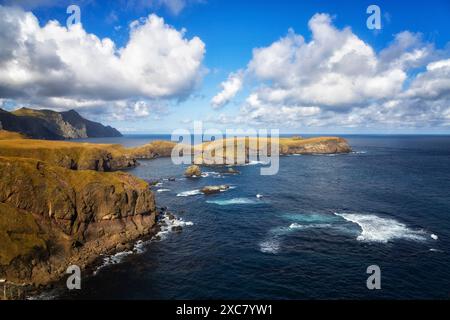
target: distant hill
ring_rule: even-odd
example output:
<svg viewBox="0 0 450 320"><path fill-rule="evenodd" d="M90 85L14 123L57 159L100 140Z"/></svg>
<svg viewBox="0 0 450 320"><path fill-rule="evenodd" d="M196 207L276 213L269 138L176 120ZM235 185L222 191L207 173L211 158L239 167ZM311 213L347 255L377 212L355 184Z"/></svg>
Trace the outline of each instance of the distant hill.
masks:
<svg viewBox="0 0 450 320"><path fill-rule="evenodd" d="M50 110L38 110L26 108L23 108L10 112L0 109L0 129L21 133L31 138L42 139L48 139L57 140L83 138L96 137L118 137L122 136L120 132L114 128L95 122L85 119L73 110L62 112L57 112Z"/></svg>

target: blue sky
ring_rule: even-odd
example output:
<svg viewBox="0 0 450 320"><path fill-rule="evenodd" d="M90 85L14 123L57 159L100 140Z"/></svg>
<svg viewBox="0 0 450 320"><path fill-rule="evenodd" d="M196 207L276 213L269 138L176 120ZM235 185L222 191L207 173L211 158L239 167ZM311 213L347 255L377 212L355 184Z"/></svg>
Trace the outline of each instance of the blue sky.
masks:
<svg viewBox="0 0 450 320"><path fill-rule="evenodd" d="M25 86L11 89L15 74L4 80L4 90L0 78L0 96L4 108L15 108L23 105L61 109L69 108L71 99L86 102L74 108L86 116L112 125L127 132L168 132L181 127L191 128L191 120L203 120L206 126L217 128L242 127L280 128L284 132L327 133L441 133L450 131L449 57L450 23L450 1L329 1L321 0L299 1L175 0L93 1L85 0L69 2L80 6L82 28L99 39L108 38L115 44L116 50L126 47L130 40L130 24L142 17L141 26L145 26L145 19L152 14L164 20L164 24L182 34L180 38L189 41L196 37L200 41L190 54L193 60L198 59L200 66L180 70L187 78L174 84L165 78L168 88L132 88L117 97L102 97L83 90L79 92L49 89L45 87L50 81L44 81L40 88ZM64 26L67 18L65 1L19 1L0 1L5 9L4 15L25 19L18 13L11 14L8 6L17 5L25 12L32 11L42 29L52 19ZM357 52L356 60L363 56L360 68L366 70L367 65L374 69L366 72L363 76L340 66L318 71L308 65L308 57L314 56L318 64L324 63L344 47L346 41L356 46L349 51ZM368 5L377 4L381 8L382 30L369 30L366 25ZM264 70L266 61L280 58L274 45L294 53L272 69L287 68L278 72ZM324 44L306 53L308 45L315 42L330 29L343 43ZM234 78L236 87L215 105L210 101L222 91L221 84ZM143 50L157 50L167 52L178 48L182 54L187 49L180 39L170 48L147 45L138 46ZM351 83L352 88L348 89L337 85L335 90L327 90L330 79ZM67 105L59 106L48 102L55 97L68 99ZM428 96L429 84L436 84L440 91ZM349 96L344 99L325 98L326 95L339 95L342 91ZM157 71L155 75L149 75L149 83L159 82ZM296 80L288 82L281 77L283 73ZM264 48L258 57L254 55L254 48ZM117 91L116 87L100 86L103 90ZM319 26L314 36L309 23ZM379 83L358 84L376 78ZM161 60L161 65L172 64L172 60ZM352 77L361 77L357 84L352 84ZM350 55L345 66L353 64ZM392 48L390 55L380 53ZM99 60L98 69L106 68ZM142 100L141 107L131 106ZM2 37L2 46L9 40ZM45 38L51 37L53 33L47 32ZM116 79L104 79L107 84ZM168 33L163 27L162 37ZM92 88L99 84L93 80ZM396 45L407 42L409 46ZM307 79L317 78L315 83ZM62 36L55 40L58 45ZM391 86L380 86L384 82ZM145 52L140 57L145 60ZM320 13L328 16L315 16Z"/></svg>

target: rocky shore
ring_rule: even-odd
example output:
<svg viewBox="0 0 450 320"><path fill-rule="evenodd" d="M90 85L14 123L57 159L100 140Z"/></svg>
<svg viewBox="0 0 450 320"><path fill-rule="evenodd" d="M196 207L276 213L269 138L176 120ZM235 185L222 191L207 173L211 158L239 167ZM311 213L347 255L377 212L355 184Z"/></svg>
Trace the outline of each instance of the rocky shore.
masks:
<svg viewBox="0 0 450 320"><path fill-rule="evenodd" d="M155 200L148 184L144 181L124 172L107 172L136 165L136 160L121 152L121 147L108 148L98 145L24 139L19 135L1 131L0 139L0 240L2 244L0 252L0 281L7 283L11 286L27 286L36 287L48 284L63 277L68 266L75 264L83 268L89 265L100 255L121 249L129 243L154 232L156 217Z"/></svg>
<svg viewBox="0 0 450 320"><path fill-rule="evenodd" d="M101 255L123 250L140 238L155 235L162 227L178 233L183 225L175 222L173 214L156 209L154 196L148 183L120 170L138 166L138 159L151 159L170 156L176 144L168 141L158 141L136 148L125 148L119 145L107 145L26 139L19 134L0 130L0 240L2 244L0 252L0 287L6 283L15 290L11 297L22 298L25 288L35 288L55 282L64 277L67 267L74 264L82 268L89 266ZM280 139L279 154L343 153L352 151L344 139L343 138ZM224 143L219 141L194 147L194 149L207 147L225 158L225 164L235 163L223 147ZM210 194L226 191L229 185L204 187L201 193ZM184 173L188 177L200 177L202 173L199 166L193 165ZM253 147L247 140L242 140L247 153ZM207 153L201 153L200 164L204 165ZM260 152L265 141L259 141L256 152ZM227 174L240 174L235 169L228 168ZM158 215L165 218L159 225Z"/></svg>

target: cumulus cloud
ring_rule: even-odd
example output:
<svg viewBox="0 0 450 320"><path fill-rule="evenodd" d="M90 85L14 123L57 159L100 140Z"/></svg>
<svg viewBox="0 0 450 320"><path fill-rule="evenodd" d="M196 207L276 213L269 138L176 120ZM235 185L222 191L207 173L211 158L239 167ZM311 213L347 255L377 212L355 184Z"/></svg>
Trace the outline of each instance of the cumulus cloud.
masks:
<svg viewBox="0 0 450 320"><path fill-rule="evenodd" d="M212 98L211 105L215 108L220 108L226 104L241 90L243 82L243 77L244 75L242 71L238 71L240 72L230 74L227 80L221 83L222 91Z"/></svg>
<svg viewBox="0 0 450 320"><path fill-rule="evenodd" d="M450 59L446 59L444 60L438 60L427 65L426 71L421 73L415 78L404 95L409 98L417 98L427 100L440 100L444 99L450 102Z"/></svg>
<svg viewBox="0 0 450 320"><path fill-rule="evenodd" d="M241 109L238 118L257 124L288 125L293 127L314 126L342 126L346 127L363 126L378 126L382 124L395 124L399 126L448 125L448 117L450 105L450 62L443 57L445 53L437 51L433 44L423 42L421 35L406 31L397 34L389 45L378 53L367 43L360 39L350 28L338 29L333 25L331 17L326 14L316 14L310 20L308 25L311 32L311 40L306 41L304 37L290 30L287 35L266 47L254 49L252 58L245 71L246 78L252 78L257 82ZM233 121L223 115L222 122ZM232 98L229 94L227 101Z"/></svg>
<svg viewBox="0 0 450 320"><path fill-rule="evenodd" d="M205 52L205 45L197 36L187 40L184 30L180 31L166 24L163 19L153 14L147 17L131 23L129 42L121 49L109 38L101 39L94 34L87 33L81 24L74 25L68 29L55 21L51 21L41 27L33 13L16 8L0 6L0 93L0 98L13 99L25 103L42 104L60 100L73 107L78 105L107 106L129 99L156 100L183 99L189 96L201 80L205 70L202 64Z"/></svg>

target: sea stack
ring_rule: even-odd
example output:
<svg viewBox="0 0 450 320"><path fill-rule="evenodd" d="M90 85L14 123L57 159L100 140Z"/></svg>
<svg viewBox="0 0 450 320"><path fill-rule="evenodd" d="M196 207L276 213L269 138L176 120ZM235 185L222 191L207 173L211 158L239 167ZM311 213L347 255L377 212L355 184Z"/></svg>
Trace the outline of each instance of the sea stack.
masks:
<svg viewBox="0 0 450 320"><path fill-rule="evenodd" d="M196 165L190 165L186 170L184 174L187 177L193 178L196 177L200 177L202 173L200 167Z"/></svg>

